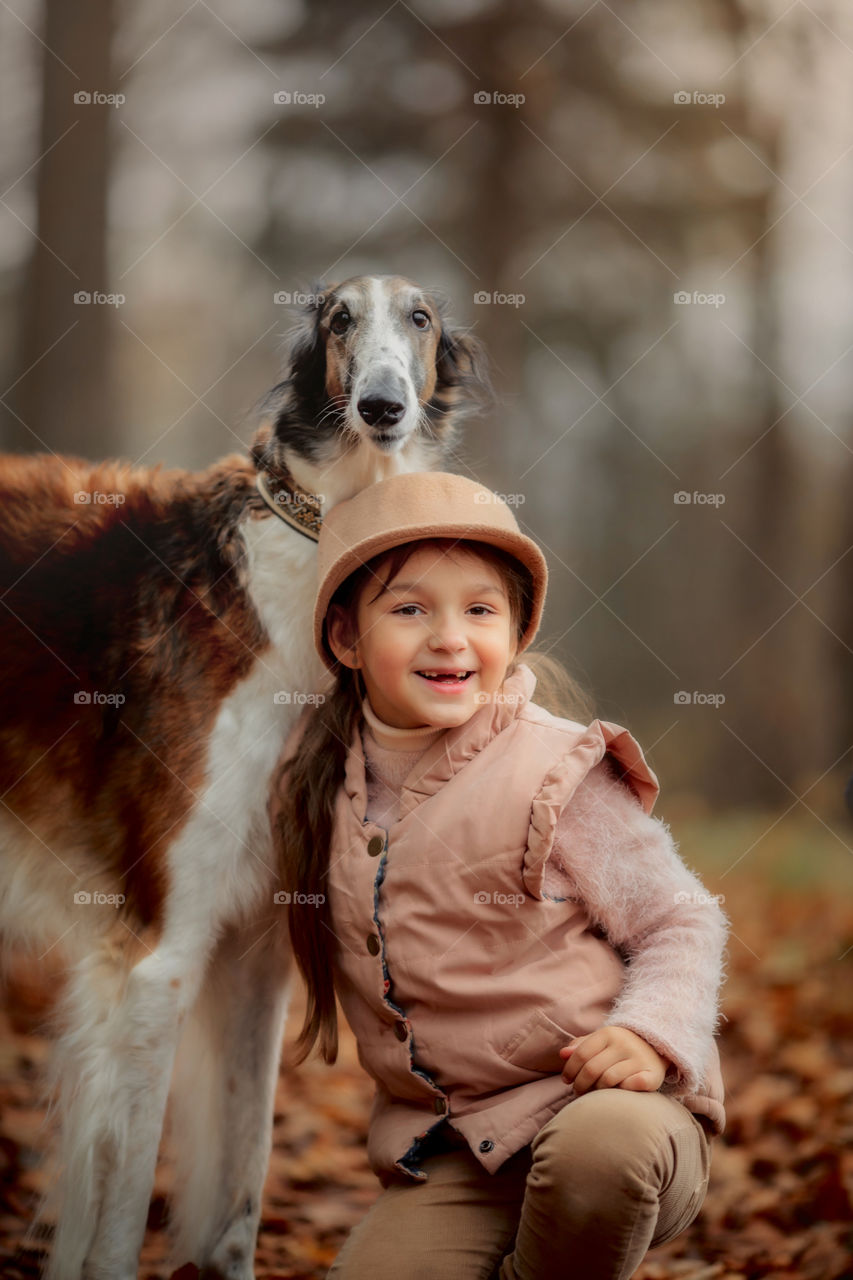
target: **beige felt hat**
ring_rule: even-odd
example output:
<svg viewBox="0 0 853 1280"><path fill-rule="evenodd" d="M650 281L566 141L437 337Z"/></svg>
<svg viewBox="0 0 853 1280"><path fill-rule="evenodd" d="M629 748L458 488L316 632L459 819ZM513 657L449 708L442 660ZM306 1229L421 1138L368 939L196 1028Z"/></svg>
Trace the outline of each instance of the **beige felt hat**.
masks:
<svg viewBox="0 0 853 1280"><path fill-rule="evenodd" d="M521 532L509 504L488 489L465 476L440 472L419 472L394 476L373 484L346 501L340 502L323 518L318 545L318 588L314 612L314 645L327 667L333 668L336 661L325 637L325 617L331 598L344 580L374 555L418 538L455 537L488 543L510 553L530 571L533 581L533 600L530 618L519 644L518 654L530 645L538 629L544 605L548 576L546 559L537 544Z"/></svg>

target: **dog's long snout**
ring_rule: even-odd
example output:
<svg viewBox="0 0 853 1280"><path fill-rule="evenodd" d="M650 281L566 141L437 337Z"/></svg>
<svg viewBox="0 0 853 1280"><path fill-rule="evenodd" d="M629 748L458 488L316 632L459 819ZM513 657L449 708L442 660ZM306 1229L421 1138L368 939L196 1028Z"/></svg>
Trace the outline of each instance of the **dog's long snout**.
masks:
<svg viewBox="0 0 853 1280"><path fill-rule="evenodd" d="M382 425L393 425L400 421L405 412L405 404L394 397L392 392L385 390L366 393L357 401L357 411L367 425L371 426Z"/></svg>

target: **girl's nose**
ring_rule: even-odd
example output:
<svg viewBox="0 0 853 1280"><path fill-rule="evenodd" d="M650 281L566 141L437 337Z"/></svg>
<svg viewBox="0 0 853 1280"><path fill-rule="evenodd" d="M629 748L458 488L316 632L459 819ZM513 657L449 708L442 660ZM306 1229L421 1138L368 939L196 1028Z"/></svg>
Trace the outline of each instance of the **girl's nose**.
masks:
<svg viewBox="0 0 853 1280"><path fill-rule="evenodd" d="M429 642L430 648L440 648L455 651L465 647L467 642L464 634L457 624L450 622L436 625L432 631Z"/></svg>

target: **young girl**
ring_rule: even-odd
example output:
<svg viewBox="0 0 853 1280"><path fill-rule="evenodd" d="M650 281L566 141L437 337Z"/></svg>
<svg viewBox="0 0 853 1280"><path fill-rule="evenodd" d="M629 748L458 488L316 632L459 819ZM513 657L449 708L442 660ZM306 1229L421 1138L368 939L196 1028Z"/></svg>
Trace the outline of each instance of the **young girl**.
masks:
<svg viewBox="0 0 853 1280"><path fill-rule="evenodd" d="M301 1062L316 1042L329 1063L337 1054L336 994L357 1039L360 1061L377 1086L369 1123L368 1158L384 1189L328 1273L339 1280L460 1280L464 1278L628 1280L650 1246L669 1241L692 1222L703 1204L709 1176L711 1137L724 1129L723 1089L715 1039L727 917L679 857L666 826L649 816L659 787L632 735L614 723L562 718L532 700L538 682L531 666L518 661L538 630L546 590L547 562L500 498L464 476L420 473L387 478L337 506L325 517L319 543L315 644L336 681L324 704L306 708L285 750L272 810L283 884L291 894L289 933L310 1000L295 1059Z"/></svg>

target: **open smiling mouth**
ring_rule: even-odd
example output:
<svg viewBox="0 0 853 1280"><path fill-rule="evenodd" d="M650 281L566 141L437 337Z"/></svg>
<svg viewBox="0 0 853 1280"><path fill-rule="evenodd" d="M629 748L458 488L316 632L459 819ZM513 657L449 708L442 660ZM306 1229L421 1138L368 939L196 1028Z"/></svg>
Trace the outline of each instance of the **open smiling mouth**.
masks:
<svg viewBox="0 0 853 1280"><path fill-rule="evenodd" d="M473 673L469 671L463 672L448 672L430 673L423 671L419 671L415 673L423 678L435 683L454 684L464 683Z"/></svg>

